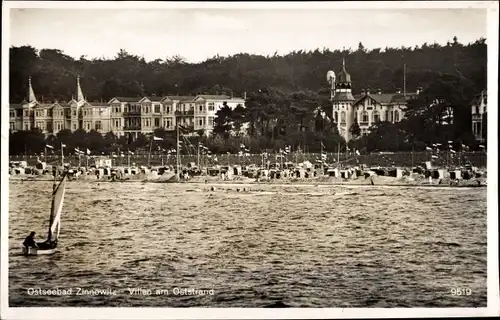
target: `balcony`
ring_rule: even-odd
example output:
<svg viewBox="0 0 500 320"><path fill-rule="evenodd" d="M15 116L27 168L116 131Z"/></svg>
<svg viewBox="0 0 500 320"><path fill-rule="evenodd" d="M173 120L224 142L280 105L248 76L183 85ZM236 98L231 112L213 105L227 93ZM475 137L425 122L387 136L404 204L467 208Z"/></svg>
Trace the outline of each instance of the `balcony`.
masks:
<svg viewBox="0 0 500 320"><path fill-rule="evenodd" d="M141 125L125 125L123 129L126 130L141 130Z"/></svg>
<svg viewBox="0 0 500 320"><path fill-rule="evenodd" d="M189 109L191 110L181 111L175 111L175 115L178 116L190 116L194 115L194 109Z"/></svg>
<svg viewBox="0 0 500 320"><path fill-rule="evenodd" d="M139 111L129 111L127 112L123 112L123 116L125 117L130 116L128 117L133 116L140 116L141 114L141 112Z"/></svg>

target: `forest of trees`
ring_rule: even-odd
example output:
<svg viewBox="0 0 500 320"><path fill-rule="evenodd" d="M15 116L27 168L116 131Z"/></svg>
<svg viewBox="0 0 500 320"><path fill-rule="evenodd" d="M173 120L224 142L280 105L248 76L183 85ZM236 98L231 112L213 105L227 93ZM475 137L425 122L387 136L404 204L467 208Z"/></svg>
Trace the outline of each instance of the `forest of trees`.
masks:
<svg viewBox="0 0 500 320"><path fill-rule="evenodd" d="M246 143L254 153L266 149L276 149L289 145L316 152L322 140L328 149L334 150L339 143L344 144L331 118L331 104L329 100L329 86L325 79L326 71L331 69L338 72L345 57L347 71L351 74L354 94L365 88L380 89L384 92L393 92L403 86L403 65L406 64L406 86L408 92L414 92L417 87L425 88L418 98L408 104L407 118L397 124L377 123L369 135L350 141L350 146L364 151L424 149L426 145L452 140L461 145L476 146L471 131L470 103L474 96L486 88L487 69L486 38L464 45L455 37L447 45L425 44L413 47L365 49L361 42L356 50L321 50L292 52L286 55L262 56L242 53L227 57L216 56L200 63L187 63L180 55L148 62L121 49L114 59L88 59L84 56L76 59L56 49L43 49L38 51L28 46L10 48L10 103L19 103L25 98L28 87L27 77L32 76L32 84L39 101L68 101L75 92L76 75L80 75L82 89L88 101L102 100L106 101L115 96L187 95L201 93L241 95L247 91L246 108L232 111L224 108L218 112L214 134L204 142L211 145L214 152L237 152L240 142ZM103 146L144 148L151 137L142 138L132 146L125 140L111 139L111 132L108 138L102 136ZM440 123L440 116L449 107L454 110L454 122L450 126ZM91 141L91 133L76 133L75 144ZM36 133L17 133L15 140L22 143L22 136ZM242 125L248 123L248 135L243 135ZM437 99L439 103L430 109L429 105ZM14 147L11 141L11 153L20 148ZM350 132L357 133L359 128L353 127Z"/></svg>

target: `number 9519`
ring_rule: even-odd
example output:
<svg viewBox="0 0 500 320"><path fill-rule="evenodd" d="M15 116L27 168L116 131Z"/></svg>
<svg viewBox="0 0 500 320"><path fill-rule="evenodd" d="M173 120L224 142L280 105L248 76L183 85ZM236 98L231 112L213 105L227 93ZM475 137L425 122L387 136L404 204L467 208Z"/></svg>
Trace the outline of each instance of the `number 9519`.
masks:
<svg viewBox="0 0 500 320"><path fill-rule="evenodd" d="M472 292L470 288L452 288L451 290L451 294L454 296L468 296L472 294Z"/></svg>

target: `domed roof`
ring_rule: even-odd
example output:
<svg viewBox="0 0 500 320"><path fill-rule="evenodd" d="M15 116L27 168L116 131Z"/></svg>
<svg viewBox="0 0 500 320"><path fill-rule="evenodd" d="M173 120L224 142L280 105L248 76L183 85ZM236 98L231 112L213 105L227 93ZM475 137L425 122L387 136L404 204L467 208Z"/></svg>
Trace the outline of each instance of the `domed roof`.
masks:
<svg viewBox="0 0 500 320"><path fill-rule="evenodd" d="M343 65L342 70L338 75L337 79L337 83L351 83L351 77L349 73L345 70L345 59L343 59Z"/></svg>

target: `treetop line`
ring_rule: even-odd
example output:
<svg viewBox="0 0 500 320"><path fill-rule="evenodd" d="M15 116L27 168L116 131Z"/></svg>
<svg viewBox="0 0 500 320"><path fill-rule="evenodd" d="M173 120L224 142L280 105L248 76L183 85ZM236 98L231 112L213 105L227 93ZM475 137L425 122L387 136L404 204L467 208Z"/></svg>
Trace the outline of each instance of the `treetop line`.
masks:
<svg viewBox="0 0 500 320"><path fill-rule="evenodd" d="M293 52L284 56L267 57L245 54L210 59L198 64L189 64L179 60L147 62L123 51L114 59L75 60L58 50L44 49L38 52L33 47L11 47L10 52L10 98L18 102L25 98L29 86L26 80L32 74L33 85L43 96L43 100L63 100L72 95L70 88L74 88L75 74L80 74L83 87L90 100L109 100L115 96L131 97L160 95L171 92L193 96L202 92L214 94L226 92L228 101L233 92L248 92L242 111L224 107L215 112L213 119L204 117L207 125L211 120L213 135L203 138L224 149L239 146L237 141L246 140L253 150L278 148L288 145L314 150L322 140L334 150L337 143L355 145L361 150L407 150L450 140L465 143L473 148L477 145L478 131L481 144L486 140L486 98L484 98L484 112L472 119L471 107L476 108L477 96L486 90L486 43L484 38L465 46L455 40L445 46L435 44L412 48L390 48L367 51L361 46L355 51L348 52L323 50ZM353 99L335 102L337 115L332 107L330 84L324 80L324 74L333 66L340 65L343 58L349 75L352 79L349 89L355 92L365 89L362 95L353 94ZM380 109L398 95L397 88L422 88L417 96L415 91L407 92L401 104L391 110ZM19 132L11 135L11 152L15 152L12 140L22 144L29 134ZM342 111L346 112L350 106L352 124L342 126ZM356 111L352 105L364 98ZM19 141L14 135L25 137ZM136 141L141 141L141 136L137 134Z"/></svg>

